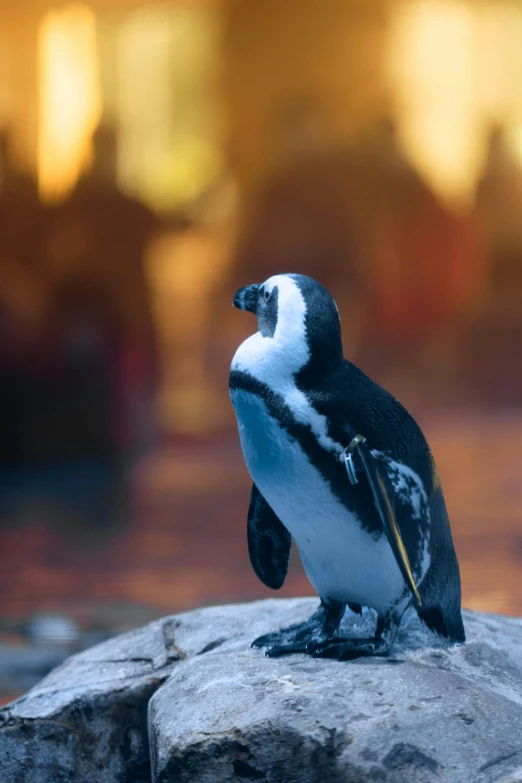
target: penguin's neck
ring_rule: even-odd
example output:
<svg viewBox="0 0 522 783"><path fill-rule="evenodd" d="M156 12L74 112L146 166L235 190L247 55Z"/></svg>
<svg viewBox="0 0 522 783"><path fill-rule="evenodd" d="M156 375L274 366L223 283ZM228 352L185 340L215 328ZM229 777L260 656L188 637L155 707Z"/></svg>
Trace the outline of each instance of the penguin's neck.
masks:
<svg viewBox="0 0 522 783"><path fill-rule="evenodd" d="M267 386L276 393L285 395L283 391L295 386L295 376L307 363L309 359L309 351L305 336L300 339L289 339L277 333L272 337L263 337L259 331L240 344L232 361L231 370L247 373Z"/></svg>
<svg viewBox="0 0 522 783"><path fill-rule="evenodd" d="M306 339L289 344L274 338L265 338L258 332L250 337L241 344L233 358L231 369L233 373L245 373L260 382L274 394L279 396L296 421L309 426L322 446L328 451L341 454L344 447L328 435L328 420L316 410L306 393L296 384L296 374L306 366L310 355Z"/></svg>

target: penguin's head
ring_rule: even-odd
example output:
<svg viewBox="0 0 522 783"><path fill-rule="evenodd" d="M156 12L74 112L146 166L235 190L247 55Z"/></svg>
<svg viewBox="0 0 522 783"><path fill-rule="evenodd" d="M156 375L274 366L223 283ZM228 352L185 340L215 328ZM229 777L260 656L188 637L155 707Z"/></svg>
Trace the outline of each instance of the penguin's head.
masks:
<svg viewBox="0 0 522 783"><path fill-rule="evenodd" d="M237 290L232 303L239 309L249 311L257 316L259 335L264 338L260 348L288 361L294 372L332 365L342 360L341 330L338 309L330 293L317 281L307 276L295 274L283 274L270 277L264 283L250 285Z"/></svg>

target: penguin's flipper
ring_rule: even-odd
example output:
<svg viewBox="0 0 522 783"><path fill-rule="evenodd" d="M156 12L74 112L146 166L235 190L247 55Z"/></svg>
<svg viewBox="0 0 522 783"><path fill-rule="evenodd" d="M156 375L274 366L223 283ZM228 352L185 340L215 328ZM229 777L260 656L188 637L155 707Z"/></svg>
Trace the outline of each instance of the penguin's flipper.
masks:
<svg viewBox="0 0 522 783"><path fill-rule="evenodd" d="M252 490L248 515L248 525L247 532L249 553L252 566L256 574L263 583L273 589L279 589L284 583L288 567L291 547L291 535L280 521L254 483Z"/></svg>
<svg viewBox="0 0 522 783"><path fill-rule="evenodd" d="M400 531L396 521L392 502L390 498L380 464L371 453L365 442L360 442L357 447L357 452L372 491L375 505L399 567L406 583L412 594L414 606L419 609L423 606L414 578L406 549L404 545Z"/></svg>

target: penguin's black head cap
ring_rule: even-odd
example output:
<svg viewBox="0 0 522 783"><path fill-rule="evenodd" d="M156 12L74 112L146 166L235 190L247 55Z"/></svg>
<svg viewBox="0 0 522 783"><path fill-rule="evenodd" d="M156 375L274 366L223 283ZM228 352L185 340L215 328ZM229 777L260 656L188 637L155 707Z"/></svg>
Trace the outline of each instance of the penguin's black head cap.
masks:
<svg viewBox="0 0 522 783"><path fill-rule="evenodd" d="M274 349L282 360L284 354L295 367L296 356L303 357L299 367L294 368L301 374L306 375L332 368L343 359L340 321L337 307L330 293L317 281L307 276L296 274L274 275L262 284L249 285L236 291L233 302L235 307L251 312L257 316L260 336L274 341Z"/></svg>

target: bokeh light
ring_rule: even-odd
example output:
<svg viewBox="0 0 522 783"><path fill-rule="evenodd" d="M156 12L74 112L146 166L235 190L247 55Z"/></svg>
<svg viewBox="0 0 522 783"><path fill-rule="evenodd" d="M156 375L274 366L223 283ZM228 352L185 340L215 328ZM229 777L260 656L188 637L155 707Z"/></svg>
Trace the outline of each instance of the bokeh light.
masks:
<svg viewBox="0 0 522 783"><path fill-rule="evenodd" d="M92 134L101 118L101 97L98 70L95 14L89 6L77 2L48 12L42 21L39 34L40 123L38 172L40 191L44 200L54 200L64 196L70 191L80 175L90 162L91 151L90 142Z"/></svg>

